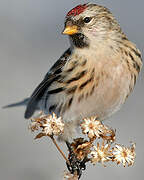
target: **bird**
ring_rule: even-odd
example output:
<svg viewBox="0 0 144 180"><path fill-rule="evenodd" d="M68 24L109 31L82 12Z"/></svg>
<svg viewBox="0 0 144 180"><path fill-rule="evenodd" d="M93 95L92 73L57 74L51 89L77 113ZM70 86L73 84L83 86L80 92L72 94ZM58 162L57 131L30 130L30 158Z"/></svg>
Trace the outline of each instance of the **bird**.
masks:
<svg viewBox="0 0 144 180"><path fill-rule="evenodd" d="M70 43L69 47L49 70L42 81L37 87L29 98L25 99L22 103L26 104L25 118L28 119L32 117L36 110L40 110L48 114L54 112L57 116L61 116L65 124L64 133L59 138L63 141L67 141L72 138L73 138L83 119L88 117L97 116L100 121L102 121L108 118L118 111L125 102L132 91L134 87L140 71L142 67L142 56L135 44L130 41L122 30L118 22L109 9L103 6L91 3L77 5L68 12L65 18L64 29L61 34L68 35ZM21 105L21 102L10 106L14 106Z"/></svg>

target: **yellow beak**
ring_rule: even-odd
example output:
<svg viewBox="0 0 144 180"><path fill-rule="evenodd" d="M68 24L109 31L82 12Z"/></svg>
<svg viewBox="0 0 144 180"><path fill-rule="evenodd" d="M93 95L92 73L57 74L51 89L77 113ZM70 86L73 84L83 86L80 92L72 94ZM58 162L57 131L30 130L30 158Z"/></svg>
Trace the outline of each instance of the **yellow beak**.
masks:
<svg viewBox="0 0 144 180"><path fill-rule="evenodd" d="M68 35L72 35L77 33L78 31L78 27L75 25L71 25L73 26L66 26L66 27L62 33Z"/></svg>

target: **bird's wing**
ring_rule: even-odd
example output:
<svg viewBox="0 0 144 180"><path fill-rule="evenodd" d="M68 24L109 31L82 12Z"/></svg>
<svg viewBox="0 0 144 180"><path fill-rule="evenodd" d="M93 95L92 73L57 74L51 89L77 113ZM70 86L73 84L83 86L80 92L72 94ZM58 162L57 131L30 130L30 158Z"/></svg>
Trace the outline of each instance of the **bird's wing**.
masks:
<svg viewBox="0 0 144 180"><path fill-rule="evenodd" d="M64 52L64 53L56 62L45 76L43 80L34 91L31 96L28 103L25 113L25 118L30 118L33 114L37 108L37 106L39 102L42 98L44 94L52 83L60 78L60 74L62 70L62 67L65 65L69 58L71 54L71 49L69 48L68 50ZM58 89L55 89L55 91L60 91L60 88L56 88ZM48 92L51 94L56 92Z"/></svg>

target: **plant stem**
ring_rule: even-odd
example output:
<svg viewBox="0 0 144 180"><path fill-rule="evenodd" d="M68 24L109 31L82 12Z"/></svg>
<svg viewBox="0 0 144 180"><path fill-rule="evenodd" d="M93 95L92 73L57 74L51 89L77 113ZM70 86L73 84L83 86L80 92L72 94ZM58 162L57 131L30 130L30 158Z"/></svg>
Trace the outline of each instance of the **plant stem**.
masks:
<svg viewBox="0 0 144 180"><path fill-rule="evenodd" d="M49 137L53 140L52 141L56 147L57 149L66 161L69 165L70 163L69 161L63 152L58 145L54 137L52 136Z"/></svg>

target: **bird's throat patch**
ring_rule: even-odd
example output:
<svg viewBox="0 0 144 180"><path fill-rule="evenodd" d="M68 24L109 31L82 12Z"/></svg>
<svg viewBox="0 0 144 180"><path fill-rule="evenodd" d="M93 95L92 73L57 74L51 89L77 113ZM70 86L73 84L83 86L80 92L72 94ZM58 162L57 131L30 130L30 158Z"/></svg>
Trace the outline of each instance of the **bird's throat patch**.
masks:
<svg viewBox="0 0 144 180"><path fill-rule="evenodd" d="M70 16L75 16L80 14L87 8L87 4L82 4L84 5L79 5L74 8L67 13L67 17Z"/></svg>
<svg viewBox="0 0 144 180"><path fill-rule="evenodd" d="M70 36L70 38L72 41L75 47L76 46L78 48L82 48L89 47L89 42L87 37L81 33L77 33L75 34Z"/></svg>

